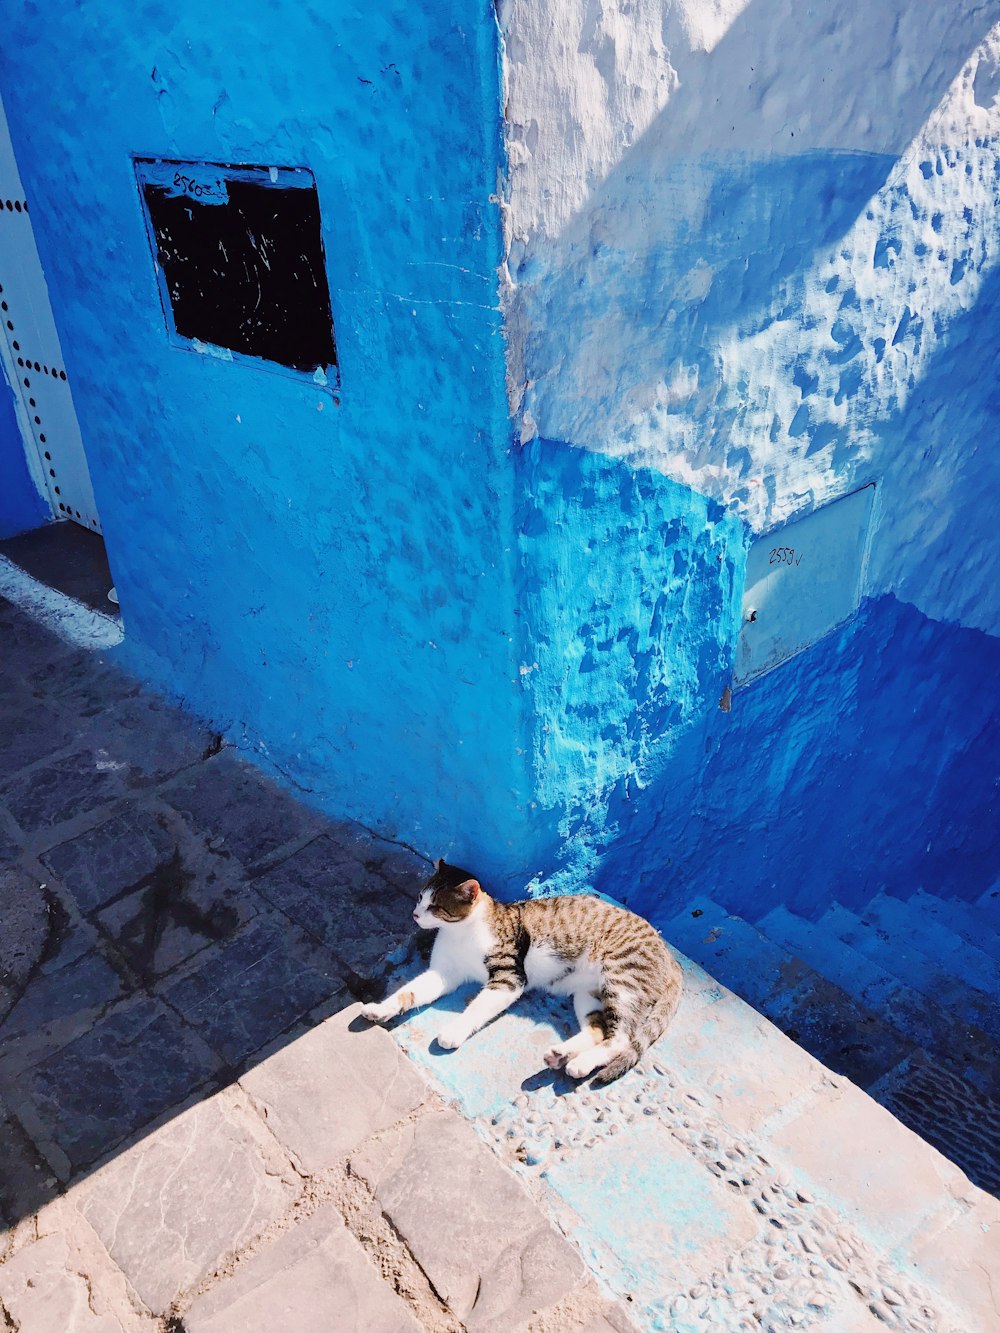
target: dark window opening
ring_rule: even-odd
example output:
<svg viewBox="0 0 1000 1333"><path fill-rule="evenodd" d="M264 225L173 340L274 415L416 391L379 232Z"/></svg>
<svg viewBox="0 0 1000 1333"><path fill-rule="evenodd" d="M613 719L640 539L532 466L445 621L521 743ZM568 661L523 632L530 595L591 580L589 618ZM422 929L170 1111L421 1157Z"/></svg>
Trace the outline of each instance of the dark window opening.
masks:
<svg viewBox="0 0 1000 1333"><path fill-rule="evenodd" d="M139 159L136 168L158 266L165 313L177 336L305 372L335 371L337 361L317 190L311 173L306 170L224 166Z"/></svg>

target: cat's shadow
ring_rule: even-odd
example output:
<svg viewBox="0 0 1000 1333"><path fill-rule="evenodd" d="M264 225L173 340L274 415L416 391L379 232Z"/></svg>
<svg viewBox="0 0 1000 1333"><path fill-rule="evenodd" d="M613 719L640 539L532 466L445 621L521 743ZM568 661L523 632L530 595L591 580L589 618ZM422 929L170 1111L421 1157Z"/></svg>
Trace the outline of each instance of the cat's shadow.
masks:
<svg viewBox="0 0 1000 1333"><path fill-rule="evenodd" d="M521 1090L527 1093L537 1092L550 1087L556 1097L571 1095L587 1084L587 1080L574 1080L562 1068L556 1069L546 1066L525 1078L520 1084Z"/></svg>
<svg viewBox="0 0 1000 1333"><path fill-rule="evenodd" d="M521 1081L520 1088L526 1092L536 1092L550 1087L556 1097L569 1095L588 1083L588 1080L575 1080L569 1077L562 1068L556 1069L544 1066ZM466 1007L470 994L476 989L470 984L439 998L430 1005L398 1015L379 1025L390 1032L402 1025L407 1018L424 1009L445 1013L459 1013ZM436 1058L446 1058L458 1054L462 1048L447 1048L440 1045L435 1035L427 1048L429 1054ZM349 1030L353 1032L365 1031L373 1025L359 1014L350 1021Z"/></svg>

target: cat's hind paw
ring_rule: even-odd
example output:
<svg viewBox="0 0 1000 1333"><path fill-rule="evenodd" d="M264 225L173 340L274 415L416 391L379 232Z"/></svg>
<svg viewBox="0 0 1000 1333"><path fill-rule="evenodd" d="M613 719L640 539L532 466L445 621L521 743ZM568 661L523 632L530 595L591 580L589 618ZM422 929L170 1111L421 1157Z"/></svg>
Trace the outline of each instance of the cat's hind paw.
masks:
<svg viewBox="0 0 1000 1333"><path fill-rule="evenodd" d="M456 1025L449 1024L445 1026L437 1036L437 1044L444 1049L449 1050L457 1049L468 1037L468 1032Z"/></svg>
<svg viewBox="0 0 1000 1333"><path fill-rule="evenodd" d="M593 1060L588 1060L583 1056L577 1056L565 1063L565 1071L569 1077L578 1080L588 1077L594 1070L596 1066Z"/></svg>

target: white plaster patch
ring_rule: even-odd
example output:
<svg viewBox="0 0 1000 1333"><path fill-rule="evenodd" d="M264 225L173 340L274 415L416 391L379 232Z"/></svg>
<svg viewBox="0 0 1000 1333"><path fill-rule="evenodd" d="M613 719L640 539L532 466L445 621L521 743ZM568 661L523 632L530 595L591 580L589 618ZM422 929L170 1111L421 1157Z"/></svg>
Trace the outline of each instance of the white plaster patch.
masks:
<svg viewBox="0 0 1000 1333"><path fill-rule="evenodd" d="M0 556L0 594L31 615L48 629L66 642L87 650L107 649L123 642L124 630L120 619L105 615L39 582L5 557Z"/></svg>
<svg viewBox="0 0 1000 1333"><path fill-rule="evenodd" d="M1000 265L1000 74L1000 4L968 1L918 11L895 0L804 9L788 0L771 5L640 1L620 10L556 0L543 11L520 0L502 6L509 141L506 290L510 402L524 440L536 434L653 468L731 507L758 534L877 479L882 497L866 592L893 592L935 618L1000 632L996 558L981 540L993 459L986 398L952 387L969 357L986 363L992 323L986 308Z"/></svg>

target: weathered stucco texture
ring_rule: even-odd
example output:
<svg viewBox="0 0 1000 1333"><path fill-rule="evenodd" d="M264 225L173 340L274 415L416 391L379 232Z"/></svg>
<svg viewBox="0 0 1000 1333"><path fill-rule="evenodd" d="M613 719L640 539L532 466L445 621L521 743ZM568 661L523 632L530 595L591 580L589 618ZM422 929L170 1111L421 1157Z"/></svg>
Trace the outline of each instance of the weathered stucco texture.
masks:
<svg viewBox="0 0 1000 1333"><path fill-rule="evenodd" d="M872 588L912 599L925 613L996 631L995 567L972 557L958 589L940 567L949 543L967 532L986 478L996 482L998 464L985 427L996 401L987 382L967 399L928 410L927 400L953 396L945 363L956 338L990 381L996 343L988 334L986 287L1000 254L996 215L1000 146L1000 3L915 7L892 0L863 0L806 10L789 0L639 0L622 10L559 0L543 12L522 0L506 0L503 11L510 144L508 292L512 340L511 391L526 436L534 432L653 467L734 508L758 532L877 476L885 488L882 537L873 553ZM914 440L914 414L933 422ZM981 336L970 340L966 325L983 318Z"/></svg>
<svg viewBox="0 0 1000 1333"><path fill-rule="evenodd" d="M618 624L638 604L638 636L622 639L559 623L559 595L543 586L524 603L540 645L538 677L577 660L588 672L541 700L535 759L550 791L561 781L576 849L566 851L584 873L610 848L596 881L656 917L703 890L738 909L794 900L805 911L886 883L903 895L921 884L973 897L1000 865L995 816L998 732L987 683L998 662L998 500L996 299L1000 254L1000 3L917 7L890 0L803 7L788 0L636 0L628 6L506 0L502 7L508 155L504 299L508 317L508 390L520 438L554 452L597 454L616 504L602 540L610 607L596 623ZM749 541L869 482L876 483L875 517L857 620L719 705L738 632L743 555ZM626 499L638 476L668 479L711 515L713 505L743 531L725 540L729 596L721 596L713 543L692 551L649 502ZM670 623L657 670L650 674L642 627L651 606ZM604 746L567 744L561 730L589 706ZM684 566L685 598L669 594L674 543ZM554 734L568 754L551 776ZM658 556L635 563L631 546L639 541ZM647 731L638 748L619 720Z"/></svg>
<svg viewBox="0 0 1000 1333"><path fill-rule="evenodd" d="M541 865L545 889L581 887L593 872L600 852L619 832L608 811L629 800L669 758L679 736L717 706L731 667L731 629L738 617L744 557L744 526L718 504L650 469L623 468L617 460L537 438L521 450L518 458L520 559L517 602L526 632L525 660L519 666L527 703L525 744L533 762L535 801L549 839Z"/></svg>
<svg viewBox="0 0 1000 1333"><path fill-rule="evenodd" d="M512 490L498 280L500 228L494 195L501 150L497 38L492 8L441 0L425 5L251 1L237 10L187 1L129 6L99 0L86 6L13 4L4 18L2 74L12 132L64 347L125 618L125 663L210 717L321 804L373 822L430 852L472 857L490 874L520 855L528 772L515 746L522 703L514 649ZM168 343L131 155L311 168L317 183L342 382L336 397L307 380L178 348Z"/></svg>

